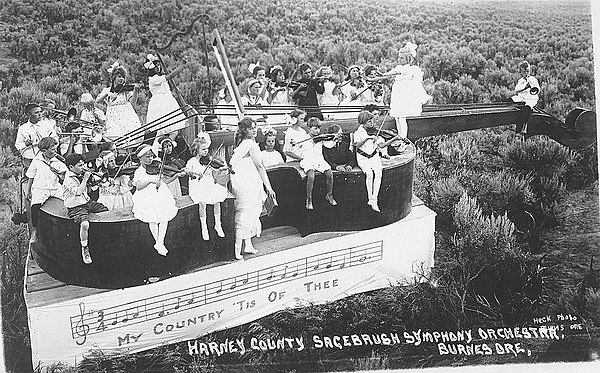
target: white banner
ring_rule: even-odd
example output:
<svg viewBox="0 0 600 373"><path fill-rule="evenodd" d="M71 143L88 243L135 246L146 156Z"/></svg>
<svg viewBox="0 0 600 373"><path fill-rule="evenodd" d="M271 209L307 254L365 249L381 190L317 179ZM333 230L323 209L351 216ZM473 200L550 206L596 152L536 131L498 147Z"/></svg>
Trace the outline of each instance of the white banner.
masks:
<svg viewBox="0 0 600 373"><path fill-rule="evenodd" d="M353 233L238 262L234 262L142 286L112 291L59 303L29 308L29 321L33 359L33 366L50 364L59 361L74 365L93 349L101 349L105 354L142 351L161 345L193 339L211 332L237 326L286 308L299 307L305 304L329 302L349 295L385 287L398 281L411 281L419 271L433 267L435 214L423 205L415 206L409 217L385 227Z"/></svg>

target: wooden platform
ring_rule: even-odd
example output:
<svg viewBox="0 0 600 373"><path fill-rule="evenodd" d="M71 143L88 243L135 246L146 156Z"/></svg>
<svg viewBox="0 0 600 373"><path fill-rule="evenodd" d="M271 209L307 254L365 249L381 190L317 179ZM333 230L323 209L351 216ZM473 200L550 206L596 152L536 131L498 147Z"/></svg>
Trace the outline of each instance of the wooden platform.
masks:
<svg viewBox="0 0 600 373"><path fill-rule="evenodd" d="M36 262L35 258L30 257L27 263L26 274L25 291L28 302L28 307L37 307L110 291L115 289L103 289L79 286L67 284L52 277L43 271ZM297 229L289 226L281 226L264 230L262 236L253 239L254 246L259 252L254 255L245 254L245 259L250 260L266 255L317 242L356 233L355 231L335 232L324 232L311 234L305 237L301 237ZM199 271L217 266L223 266L233 262L224 261L198 268L190 273ZM413 195L412 202L412 207L422 206L423 202L417 197Z"/></svg>

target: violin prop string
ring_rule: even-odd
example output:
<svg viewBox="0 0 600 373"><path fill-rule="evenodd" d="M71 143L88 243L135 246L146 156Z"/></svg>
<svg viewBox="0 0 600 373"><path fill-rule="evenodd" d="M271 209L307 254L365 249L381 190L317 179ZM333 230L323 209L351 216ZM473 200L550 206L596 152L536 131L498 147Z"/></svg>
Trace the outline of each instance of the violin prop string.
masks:
<svg viewBox="0 0 600 373"><path fill-rule="evenodd" d="M192 108L186 109L178 108L160 117L155 120L148 123L143 126L133 130L123 135L115 140L114 143L119 145L128 143L135 139L143 138L145 131L159 131L175 123L167 123L171 120L177 117L181 112L185 112L187 110L192 110ZM187 117L184 119L179 119L176 123L189 119Z"/></svg>

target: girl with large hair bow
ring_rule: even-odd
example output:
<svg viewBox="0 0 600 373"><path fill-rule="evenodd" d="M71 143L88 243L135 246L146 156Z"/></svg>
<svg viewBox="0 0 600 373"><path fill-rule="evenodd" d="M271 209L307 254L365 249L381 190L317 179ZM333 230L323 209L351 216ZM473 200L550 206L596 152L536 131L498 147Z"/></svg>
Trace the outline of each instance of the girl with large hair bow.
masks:
<svg viewBox="0 0 600 373"><path fill-rule="evenodd" d="M133 105L137 104L139 89L139 85L126 84L127 73L124 67L120 65L116 60L107 71L110 75L111 86L103 89L96 99L97 104L105 103L107 107L106 112L106 132L105 136L110 139L118 138L140 127L141 123L138 116L135 111Z"/></svg>
<svg viewBox="0 0 600 373"><path fill-rule="evenodd" d="M412 116L417 116L421 114L422 110L422 105L431 99L423 87L423 71L417 66L413 64L416 54L417 45L411 42L407 42L405 46L398 50L398 65L388 72L383 76L393 76L395 75L391 93L390 110L390 115L395 118L399 136L403 139L407 137L408 129L406 118Z"/></svg>
<svg viewBox="0 0 600 373"><path fill-rule="evenodd" d="M148 75L149 88L152 95L149 101L146 119L146 123L151 123L162 117L179 109L180 106L171 92L168 81L170 80L182 71L184 64L178 67L167 75L164 75L163 68L158 58L151 54L147 54L147 60L144 65L147 71ZM157 127L153 127L153 130L157 130L157 136L168 135L173 141L177 135L179 130L185 127L186 123L186 117L182 111L175 115L171 115L167 116L168 120L161 123ZM184 59L184 63L188 62Z"/></svg>

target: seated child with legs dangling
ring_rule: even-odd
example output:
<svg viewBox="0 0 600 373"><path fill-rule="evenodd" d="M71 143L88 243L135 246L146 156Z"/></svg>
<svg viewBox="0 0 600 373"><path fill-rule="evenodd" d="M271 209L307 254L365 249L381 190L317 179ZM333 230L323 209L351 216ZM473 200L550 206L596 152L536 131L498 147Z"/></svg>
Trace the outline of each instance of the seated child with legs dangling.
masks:
<svg viewBox="0 0 600 373"><path fill-rule="evenodd" d="M172 179L185 175L185 172L177 173L170 177L163 177L160 166L154 167L153 162L161 163L156 157L158 152L149 145L145 144L138 147L136 154L140 161L140 167L137 168L134 174L133 183L136 187L136 191L133 195L133 207L132 211L135 218L140 220L149 224L150 231L155 241L154 248L160 255L166 256L168 252L164 242L169 221L177 215L178 209L176 205L175 200L167 185Z"/></svg>
<svg viewBox="0 0 600 373"><path fill-rule="evenodd" d="M199 207L199 216L201 225L202 237L207 242L210 238L207 224L206 209L206 204L213 205L214 227L216 232L219 237L225 237L221 222L221 203L227 198L227 188L216 181L220 179L219 174L227 171L227 167L216 167L216 163L209 155L209 143L203 138L195 138L190 149L193 156L186 164L186 170L190 176L189 187L189 196Z"/></svg>
<svg viewBox="0 0 600 373"><path fill-rule="evenodd" d="M65 174L65 179L63 183L64 197L64 204L67 209L67 214L69 218L79 225L79 231L81 246L82 259L85 264L91 264L92 260L88 246L89 213L96 213L108 211L108 208L101 203L91 200L87 191L88 186L87 183L92 173L87 170L82 155L74 153L68 155L64 161L69 170Z"/></svg>
<svg viewBox="0 0 600 373"><path fill-rule="evenodd" d="M32 230L30 239L30 243L35 243L37 240L37 227L41 206L48 198L53 197L63 199L63 191L61 183L67 168L63 162L56 157L56 150L58 143L53 137L44 137L38 143L35 156L27 169L26 174L28 180L26 188L26 199L31 200L31 214Z"/></svg>
<svg viewBox="0 0 600 373"><path fill-rule="evenodd" d="M330 166L323 157L322 142L326 137L318 136L321 128L321 124L319 119L315 117L311 117L307 123L309 134L311 138L301 144L302 154L302 159L299 164L307 174L306 195L306 209L313 210L312 195L315 176L315 172L325 173L327 186L327 193L325 198L329 204L334 206L338 205L333 196L333 174Z"/></svg>
<svg viewBox="0 0 600 373"><path fill-rule="evenodd" d="M362 111L358 116L359 127L354 134L354 145L357 150L357 162L362 171L366 174L366 185L368 201L368 205L376 212L381 212L378 205L378 195L381 184L382 172L382 166L380 154L380 149L386 147L394 141L400 138L399 136L394 137L387 141L376 135L369 135L366 129L374 129L375 126L374 115L366 111Z"/></svg>
<svg viewBox="0 0 600 373"><path fill-rule="evenodd" d="M327 129L327 133L334 135L334 139L323 141L323 153L324 159L328 162L332 169L342 172L350 172L356 164L353 153L350 149L350 144L348 136L345 137L340 126L336 124L332 124Z"/></svg>

